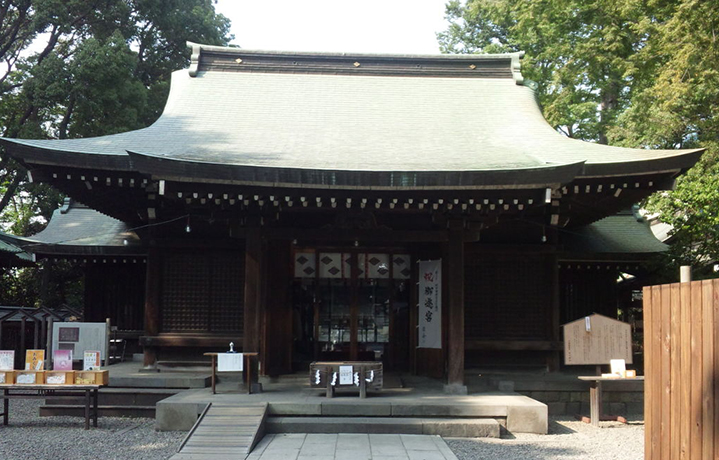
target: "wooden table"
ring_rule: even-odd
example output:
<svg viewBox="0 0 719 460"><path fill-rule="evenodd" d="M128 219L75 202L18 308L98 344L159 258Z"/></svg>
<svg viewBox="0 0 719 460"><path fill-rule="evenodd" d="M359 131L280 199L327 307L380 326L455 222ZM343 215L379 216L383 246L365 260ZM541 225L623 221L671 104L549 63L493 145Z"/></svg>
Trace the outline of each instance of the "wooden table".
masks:
<svg viewBox="0 0 719 460"><path fill-rule="evenodd" d="M247 386L248 394L252 394L253 380L257 380L259 371L258 366L258 359L259 353L255 352L243 353L243 380ZM212 394L216 394L216 383L217 361L217 356L225 352L206 352L203 356L211 356L212 360L212 375L211 379L212 385Z"/></svg>
<svg viewBox="0 0 719 460"><path fill-rule="evenodd" d="M3 401L3 425L8 425L9 421L9 399L39 399L50 398L64 399L77 398L79 394L85 393L85 429L88 430L90 425L90 419L92 416L94 428L98 426L98 389L102 386L97 384L87 385L58 385L36 384L0 384L0 387L3 391L2 395Z"/></svg>
<svg viewBox="0 0 719 460"><path fill-rule="evenodd" d="M623 382L630 381L643 381L645 376L640 376L627 378L617 377L587 376L579 376L578 378L581 380L590 382L590 421L593 426L598 427L601 420L609 421L611 420L615 421L619 419L619 417L613 416L603 416L602 411L602 383L609 381L619 381Z"/></svg>

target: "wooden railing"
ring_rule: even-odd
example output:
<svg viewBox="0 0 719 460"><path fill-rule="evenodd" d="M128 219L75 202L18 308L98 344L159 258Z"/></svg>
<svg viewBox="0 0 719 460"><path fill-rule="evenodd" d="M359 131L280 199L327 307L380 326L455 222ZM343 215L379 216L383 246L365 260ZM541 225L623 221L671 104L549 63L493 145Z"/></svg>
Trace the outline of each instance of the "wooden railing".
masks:
<svg viewBox="0 0 719 460"><path fill-rule="evenodd" d="M719 340L719 279L657 286L645 287L643 291L645 335L645 456L646 460L679 459L719 459Z"/></svg>

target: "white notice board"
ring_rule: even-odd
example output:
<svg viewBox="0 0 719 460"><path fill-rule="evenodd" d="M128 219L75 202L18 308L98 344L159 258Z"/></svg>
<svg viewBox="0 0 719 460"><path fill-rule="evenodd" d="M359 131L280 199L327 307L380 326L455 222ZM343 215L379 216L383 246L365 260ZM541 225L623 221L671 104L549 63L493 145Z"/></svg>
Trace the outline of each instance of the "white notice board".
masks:
<svg viewBox="0 0 719 460"><path fill-rule="evenodd" d="M52 339L52 350L71 350L74 359L81 359L85 351L96 350L100 351L102 360L105 360L107 355L107 342L108 338L107 323L71 322L53 322Z"/></svg>
<svg viewBox="0 0 719 460"><path fill-rule="evenodd" d="M600 365L609 364L612 359L624 359L626 363L632 364L631 325L599 314L593 314L563 325L564 333L564 356L566 365Z"/></svg>
<svg viewBox="0 0 719 460"><path fill-rule="evenodd" d="M217 372L232 372L243 371L243 353L218 353Z"/></svg>

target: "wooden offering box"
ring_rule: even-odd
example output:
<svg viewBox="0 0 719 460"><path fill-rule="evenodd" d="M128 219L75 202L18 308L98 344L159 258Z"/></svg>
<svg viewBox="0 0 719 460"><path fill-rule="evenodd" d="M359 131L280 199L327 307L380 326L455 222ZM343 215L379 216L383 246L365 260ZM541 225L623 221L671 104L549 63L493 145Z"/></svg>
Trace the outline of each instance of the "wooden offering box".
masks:
<svg viewBox="0 0 719 460"><path fill-rule="evenodd" d="M45 382L44 375L45 377L45 371L19 370L14 372L15 384L44 384Z"/></svg>
<svg viewBox="0 0 719 460"><path fill-rule="evenodd" d="M366 389L378 391L382 389L383 383L383 369L382 362L314 362L310 364L310 386L313 388L332 388L333 390L354 389L359 389L360 383L360 379L364 380L364 385Z"/></svg>
<svg viewBox="0 0 719 460"><path fill-rule="evenodd" d="M15 382L15 371L11 370L0 370L0 384L14 384Z"/></svg>
<svg viewBox="0 0 719 460"><path fill-rule="evenodd" d="M85 384L108 385L109 383L109 371L105 370L99 370L95 371L75 371L75 384Z"/></svg>
<svg viewBox="0 0 719 460"><path fill-rule="evenodd" d="M58 385L75 384L75 371L61 370L55 370L53 371L45 371L45 384L51 385L55 384Z"/></svg>

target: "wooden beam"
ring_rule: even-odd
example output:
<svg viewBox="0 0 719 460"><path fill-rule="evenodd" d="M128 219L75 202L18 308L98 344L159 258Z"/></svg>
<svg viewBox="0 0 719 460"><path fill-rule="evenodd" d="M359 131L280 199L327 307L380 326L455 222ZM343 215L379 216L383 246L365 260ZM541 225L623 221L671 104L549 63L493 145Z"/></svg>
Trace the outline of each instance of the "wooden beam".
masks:
<svg viewBox="0 0 719 460"><path fill-rule="evenodd" d="M490 351L559 351L563 350L563 342L559 341L533 340L498 340L476 339L465 339L465 350Z"/></svg>
<svg viewBox="0 0 719 460"><path fill-rule="evenodd" d="M395 244L405 242L446 242L448 237L446 230L408 231L400 231L384 229L344 229L340 228L320 229L278 228L266 230L266 238L271 239L290 239L321 241L344 241L351 242L357 240L365 242ZM475 232L471 232L469 238L475 238Z"/></svg>
<svg viewBox="0 0 719 460"><path fill-rule="evenodd" d="M226 349L229 342L237 341L242 336L239 334L205 335L173 333L162 333L155 336L143 336L139 337L139 342L141 346L150 347L221 347L222 350Z"/></svg>

